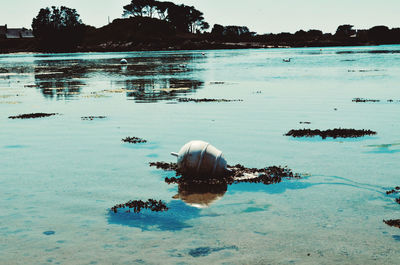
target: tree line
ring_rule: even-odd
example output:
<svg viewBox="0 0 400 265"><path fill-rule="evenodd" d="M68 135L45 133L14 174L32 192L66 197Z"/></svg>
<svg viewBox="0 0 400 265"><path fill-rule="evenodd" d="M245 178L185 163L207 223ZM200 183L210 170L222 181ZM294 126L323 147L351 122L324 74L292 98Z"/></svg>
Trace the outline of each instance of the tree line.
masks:
<svg viewBox="0 0 400 265"><path fill-rule="evenodd" d="M324 33L319 30L300 30L295 33L264 34L259 35L245 26L226 26L215 24L210 32L205 31L211 27L204 19L204 14L193 6L179 5L171 2L152 0L132 0L122 8L124 19L115 19L112 24L98 29L84 24L76 10L63 6L42 8L32 22L33 33L37 38L42 49L50 51L65 50L73 50L84 41L89 42L103 41L107 38L116 41L155 41L161 37L176 38L177 34L188 36L195 36L197 41L224 42L254 42L263 43L274 46L283 45L300 47L305 46L361 45L366 44L389 44L400 43L400 28L389 29L385 26L377 26L367 30L356 30L353 25L345 24L339 26L334 34Z"/></svg>

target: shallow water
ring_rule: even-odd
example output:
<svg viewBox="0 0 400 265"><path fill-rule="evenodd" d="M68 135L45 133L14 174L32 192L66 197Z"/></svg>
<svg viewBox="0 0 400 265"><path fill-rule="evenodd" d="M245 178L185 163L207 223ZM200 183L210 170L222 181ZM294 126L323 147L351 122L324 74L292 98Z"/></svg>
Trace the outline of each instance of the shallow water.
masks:
<svg viewBox="0 0 400 265"><path fill-rule="evenodd" d="M154 264L218 263L237 264L320 264L343 263L397 264L400 255L400 230L385 225L382 219L400 219L400 206L394 202L396 195L386 196L385 191L399 185L400 130L400 46L363 47L248 50L200 51L115 53L0 55L0 264ZM209 207L196 208L179 199L177 185L167 185L163 178L174 176L174 172L166 172L148 167L150 161L175 161L170 154L192 139L206 140L222 150L230 164L240 163L250 167L285 165L304 176L301 180L286 180L279 184L271 185L241 183L222 188L208 195ZM352 139L290 138L283 135L293 128L330 129L339 128L370 129L379 133L375 136ZM170 210L164 213L110 213L109 209L118 203L150 198L166 201ZM40 119L12 120L7 117L34 112L60 113L55 116ZM232 102L178 102L178 98L242 99ZM147 139L148 143L135 145L124 143L120 139L132 136ZM356 97L382 100L378 102L355 103L351 101ZM106 116L106 119L80 119L87 116ZM127 68L119 65L121 57L129 61ZM289 64L282 61L286 58L293 58Z"/></svg>

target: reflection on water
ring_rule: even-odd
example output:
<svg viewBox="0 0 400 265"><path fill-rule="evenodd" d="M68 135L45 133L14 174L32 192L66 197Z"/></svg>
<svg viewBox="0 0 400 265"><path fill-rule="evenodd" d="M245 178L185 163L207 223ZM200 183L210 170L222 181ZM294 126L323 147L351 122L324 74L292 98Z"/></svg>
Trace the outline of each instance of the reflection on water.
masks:
<svg viewBox="0 0 400 265"><path fill-rule="evenodd" d="M143 230L153 230L176 231L191 227L191 226L185 222L191 219L200 217L200 210L195 208L190 207L186 205L180 201L173 201L168 204L169 210L165 212L153 212L149 210L143 210L139 213L132 213L122 212L114 213L111 211L109 211L108 216L108 222L111 224L115 224L122 225L139 228Z"/></svg>
<svg viewBox="0 0 400 265"><path fill-rule="evenodd" d="M189 205L198 208L205 208L209 206L223 197L227 190L227 183L220 183L216 184L202 183L185 182L179 183L178 190L178 194L173 197L175 199L180 199Z"/></svg>
<svg viewBox="0 0 400 265"><path fill-rule="evenodd" d="M175 98L180 94L184 94L188 93L193 92L204 84L202 81L185 79L176 79L173 78L169 79L147 79L125 80L125 88L130 92L127 92L127 97L133 97L136 101L141 102L155 102L159 100L171 100Z"/></svg>
<svg viewBox="0 0 400 265"><path fill-rule="evenodd" d="M132 98L139 102L151 102L176 98L179 93L191 93L202 86L204 82L196 79L184 78L180 78L179 75L188 74L194 70L190 65L194 57L192 56L176 56L154 57L137 57L129 59L129 65L121 65L118 59L86 60L61 60L42 60L34 60L32 69L29 68L19 69L20 71L33 72L35 85L27 85L30 86L35 86L40 89L44 97L48 98L65 99L72 99L84 92L83 88L89 86L92 81L91 78L97 78L97 81L102 83L104 89L99 91L95 89L91 93L99 97L103 96L101 92L126 92L127 98ZM1 68L5 71L14 71L13 68ZM110 84L118 87L118 89L110 89ZM98 87L98 82L95 87Z"/></svg>

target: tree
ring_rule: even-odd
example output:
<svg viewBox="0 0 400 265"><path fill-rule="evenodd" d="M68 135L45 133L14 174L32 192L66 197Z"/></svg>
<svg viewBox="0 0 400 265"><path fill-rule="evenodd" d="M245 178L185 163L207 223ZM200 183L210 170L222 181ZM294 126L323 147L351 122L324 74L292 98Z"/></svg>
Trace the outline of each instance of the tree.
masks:
<svg viewBox="0 0 400 265"><path fill-rule="evenodd" d="M162 8L169 5L165 4L161 4L162 2L160 2L153 0L131 0L131 3L123 7L124 10L123 15L124 16L142 17L146 16L152 18L156 12L156 10L158 14L160 14L158 8L160 4Z"/></svg>
<svg viewBox="0 0 400 265"><path fill-rule="evenodd" d="M192 6L188 6L181 4L183 5L173 5L168 8L168 13L167 20L171 22L175 26L178 31L185 32L195 33L199 31L204 30L209 28L209 24L204 20L203 13Z"/></svg>
<svg viewBox="0 0 400 265"><path fill-rule="evenodd" d="M85 26L82 22L79 15L76 10L64 6L58 7L53 6L50 8L42 8L32 22L32 28L35 36L40 39L40 43L42 47L48 50L68 50L73 49L82 42Z"/></svg>
<svg viewBox="0 0 400 265"><path fill-rule="evenodd" d="M344 24L346 25L341 25L338 27L336 32L335 35L336 36L340 38L347 38L355 34L356 34L356 30L353 29L354 26L349 24Z"/></svg>
<svg viewBox="0 0 400 265"><path fill-rule="evenodd" d="M171 2L165 2L157 1L156 4L156 9L159 19L164 20L166 20L168 13L167 13L170 7L174 6L175 4Z"/></svg>
<svg viewBox="0 0 400 265"><path fill-rule="evenodd" d="M368 36L369 40L371 40L377 43L390 43L391 36L390 31L390 29L386 26L374 26L368 30Z"/></svg>

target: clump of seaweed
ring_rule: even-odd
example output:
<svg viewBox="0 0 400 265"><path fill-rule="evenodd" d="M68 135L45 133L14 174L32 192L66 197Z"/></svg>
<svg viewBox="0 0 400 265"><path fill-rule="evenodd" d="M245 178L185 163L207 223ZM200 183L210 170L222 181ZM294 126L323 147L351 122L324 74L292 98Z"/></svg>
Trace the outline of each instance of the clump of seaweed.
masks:
<svg viewBox="0 0 400 265"><path fill-rule="evenodd" d="M189 183L194 184L199 184L203 183L212 184L226 184L230 185L232 184L245 182L250 183L262 183L266 185L274 184L279 183L284 179L296 178L300 178L300 175L292 172L292 170L287 167L275 166L268 167L259 169L255 168L247 168L242 165L238 164L234 166L228 166L230 173L224 176L212 177L206 179L202 178L195 178L187 176L182 175L179 171L178 167L176 163L154 162L149 164L152 167L156 167L162 169L166 171L175 171L177 177L165 178L165 182L168 184L185 184Z"/></svg>
<svg viewBox="0 0 400 265"><path fill-rule="evenodd" d="M393 189L389 191L386 191L387 196L388 195L396 193L399 193L400 191L400 187L398 186Z"/></svg>
<svg viewBox="0 0 400 265"><path fill-rule="evenodd" d="M400 219L395 219L397 220L383 220L383 222L390 226L400 228Z"/></svg>
<svg viewBox="0 0 400 265"><path fill-rule="evenodd" d="M314 130L310 129L300 129L296 130L294 129L285 134L285 136L300 137L309 137L320 136L324 139L328 138L326 137L331 137L335 139L340 137L341 138L355 138L362 137L368 135L375 135L378 133L376 132L371 130L367 130L361 129L363 130L350 129L334 128L336 129L322 130L324 131L317 129Z"/></svg>
<svg viewBox="0 0 400 265"><path fill-rule="evenodd" d="M396 219L398 220L383 220L383 222L390 226L395 227L396 227L400 228L400 219ZM393 189L385 192L387 193L385 194L389 195L397 193L400 193L400 187L398 186ZM400 198L397 198L395 199L396 203L400 204Z"/></svg>
<svg viewBox="0 0 400 265"><path fill-rule="evenodd" d="M301 124L311 124L311 122L307 121L303 122L298 122Z"/></svg>
<svg viewBox="0 0 400 265"><path fill-rule="evenodd" d="M238 99L233 100L225 99L212 99L204 98L200 99L188 98L178 98L177 101L182 102L193 102L197 103L204 102L240 102L244 100Z"/></svg>
<svg viewBox="0 0 400 265"><path fill-rule="evenodd" d="M141 138L135 137L127 137L121 140L123 141L123 142L136 144L139 143L147 143L147 140Z"/></svg>
<svg viewBox="0 0 400 265"><path fill-rule="evenodd" d="M169 208L167 206L163 201L159 200L159 201L153 199L149 199L145 202L141 200L132 200L127 202L123 204L118 204L112 207L111 209L114 213L118 213L118 209L123 209L127 208L129 209L125 212L131 212L132 208L134 213L138 213L143 209L149 209L154 212L159 212L168 211Z"/></svg>
<svg viewBox="0 0 400 265"><path fill-rule="evenodd" d="M380 100L376 99L371 99L359 98L355 98L351 101L354 102L358 103L363 102L361 103L370 102L380 102Z"/></svg>
<svg viewBox="0 0 400 265"><path fill-rule="evenodd" d="M58 113L32 113L28 114L23 114L15 116L10 116L7 118L12 119L27 119L40 118L47 117L51 116L58 115Z"/></svg>
<svg viewBox="0 0 400 265"><path fill-rule="evenodd" d="M177 171L177 164L175 163L158 162L150 162L150 167L156 167L158 169L162 169L166 171Z"/></svg>
<svg viewBox="0 0 400 265"><path fill-rule="evenodd" d="M80 120L89 120L100 119L104 119L107 117L105 116L85 116L80 118L82 119Z"/></svg>

